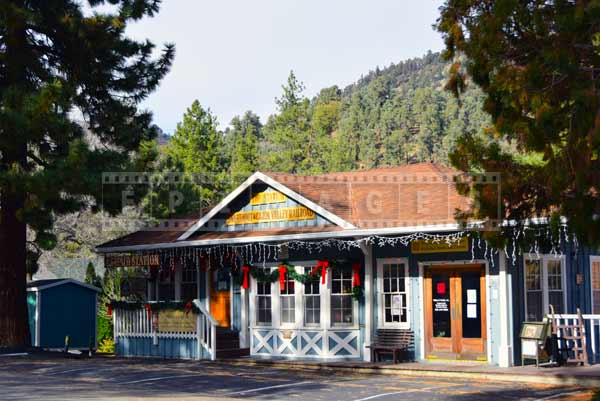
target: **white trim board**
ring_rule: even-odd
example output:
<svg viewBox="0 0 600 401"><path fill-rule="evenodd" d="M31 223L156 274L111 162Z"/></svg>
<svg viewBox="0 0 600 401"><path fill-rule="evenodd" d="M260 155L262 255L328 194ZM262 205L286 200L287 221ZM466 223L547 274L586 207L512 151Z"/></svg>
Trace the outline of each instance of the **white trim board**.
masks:
<svg viewBox="0 0 600 401"><path fill-rule="evenodd" d="M353 229L357 227L325 209L263 173L258 171L253 174L219 203L178 238L178 240L185 240L206 223L236 198L244 191L257 181L261 181L287 196L317 213L333 223L345 229Z"/></svg>

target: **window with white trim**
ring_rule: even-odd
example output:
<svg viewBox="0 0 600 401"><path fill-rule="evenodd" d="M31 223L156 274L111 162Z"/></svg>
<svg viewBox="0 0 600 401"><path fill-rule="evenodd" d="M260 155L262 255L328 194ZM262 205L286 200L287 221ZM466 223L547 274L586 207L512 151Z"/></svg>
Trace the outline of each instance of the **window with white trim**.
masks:
<svg viewBox="0 0 600 401"><path fill-rule="evenodd" d="M527 321L539 321L543 320L545 314L549 312L549 305L553 305L555 313L559 314L566 312L565 269L564 257L552 255L527 255L524 260L525 292L525 312Z"/></svg>
<svg viewBox="0 0 600 401"><path fill-rule="evenodd" d="M181 293L182 299L187 301L195 299L198 297L197 286L197 270L196 266L192 263L186 263L183 267L181 274L182 274L181 285Z"/></svg>
<svg viewBox="0 0 600 401"><path fill-rule="evenodd" d="M172 268L167 267L160 271L159 275L158 292L158 301L169 301L175 299L175 291L174 276L175 274Z"/></svg>
<svg viewBox="0 0 600 401"><path fill-rule="evenodd" d="M407 323L407 301L405 275L405 263L384 263L382 267L383 275L382 279L383 285L382 293L383 299L384 317L384 323Z"/></svg>
<svg viewBox="0 0 600 401"><path fill-rule="evenodd" d="M592 314L600 314L600 256L590 256L591 281L592 301Z"/></svg>
<svg viewBox="0 0 600 401"><path fill-rule="evenodd" d="M378 302L378 315L380 327L409 327L409 292L408 263L406 259L402 258L377 259L377 287L379 295Z"/></svg>
<svg viewBox="0 0 600 401"><path fill-rule="evenodd" d="M320 280L317 278L309 281L304 284L304 324L307 326L311 326L320 325L321 304L320 300L321 296L320 291ZM313 269L310 267L305 267L305 273L310 273Z"/></svg>
<svg viewBox="0 0 600 401"><path fill-rule="evenodd" d="M256 325L271 325L272 321L272 314L271 291L271 283L266 282L266 283L256 281L256 286Z"/></svg>
<svg viewBox="0 0 600 401"><path fill-rule="evenodd" d="M295 323L295 281L289 277L289 273L285 273L284 280L284 287L280 291L280 319L281 324L291 324ZM276 283L279 285L279 282Z"/></svg>
<svg viewBox="0 0 600 401"><path fill-rule="evenodd" d="M339 266L333 269L330 269L331 275L331 293L330 298L331 320L331 325L349 325L353 323L354 319L354 309L352 293L352 270L350 266Z"/></svg>

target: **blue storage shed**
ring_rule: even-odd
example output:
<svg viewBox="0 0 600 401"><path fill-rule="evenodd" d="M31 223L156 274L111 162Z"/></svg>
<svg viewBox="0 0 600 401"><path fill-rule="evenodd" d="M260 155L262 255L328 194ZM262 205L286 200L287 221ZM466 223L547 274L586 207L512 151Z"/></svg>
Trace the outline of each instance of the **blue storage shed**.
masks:
<svg viewBox="0 0 600 401"><path fill-rule="evenodd" d="M64 347L66 335L70 339L69 344L71 349L88 349L91 342L96 349L97 343L97 297L100 289L82 282L71 279L49 279L29 282L27 286L27 298L32 346L44 348L60 348Z"/></svg>

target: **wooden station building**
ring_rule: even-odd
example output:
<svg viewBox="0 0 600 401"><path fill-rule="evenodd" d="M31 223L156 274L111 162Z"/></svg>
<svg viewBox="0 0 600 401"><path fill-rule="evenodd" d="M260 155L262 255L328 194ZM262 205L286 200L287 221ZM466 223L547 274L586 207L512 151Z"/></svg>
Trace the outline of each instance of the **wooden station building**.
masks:
<svg viewBox="0 0 600 401"><path fill-rule="evenodd" d="M520 361L519 329L524 320L542 320L552 303L559 313L572 313L579 306L587 313L600 313L600 257L585 249L577 249L575 241L562 238L553 246L541 245L532 253L520 252L516 246L505 250L493 250L472 230L465 229L455 218L455 210L467 210L471 201L457 193L455 185L459 172L434 164L424 163L398 167L310 176L256 172L202 217L173 221L158 228L138 231L99 246L96 251L104 254L107 267L134 267L142 273L136 284L139 302L116 302L112 305L117 353L128 356L156 356L197 359L249 354L253 357L371 361L370 347L379 329L409 332L414 341L406 357L417 360L470 360L508 367ZM493 175L483 179L490 185L498 185Z"/></svg>

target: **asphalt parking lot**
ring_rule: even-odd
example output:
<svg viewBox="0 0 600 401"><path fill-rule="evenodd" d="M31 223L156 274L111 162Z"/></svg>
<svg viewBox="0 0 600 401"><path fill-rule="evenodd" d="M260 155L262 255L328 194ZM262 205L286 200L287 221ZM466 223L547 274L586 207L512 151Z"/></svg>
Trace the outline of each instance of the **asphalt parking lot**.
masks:
<svg viewBox="0 0 600 401"><path fill-rule="evenodd" d="M83 399L104 400L123 400L162 399L171 401L188 400L208 400L221 399L359 401L375 400L379 401L402 400L420 401L439 400L520 400L569 399L582 389L504 382L422 378L385 375L340 375L333 372L324 372L249 366L236 366L221 362L205 362L103 358L81 359L36 355L38 356L0 357L0 400L79 400Z"/></svg>

